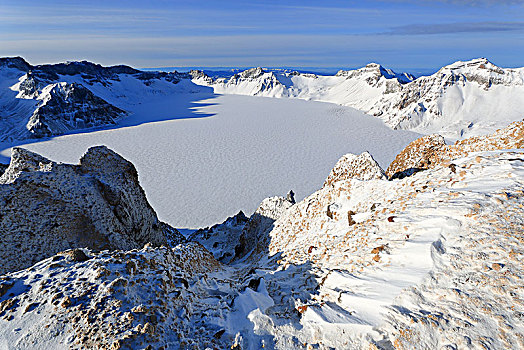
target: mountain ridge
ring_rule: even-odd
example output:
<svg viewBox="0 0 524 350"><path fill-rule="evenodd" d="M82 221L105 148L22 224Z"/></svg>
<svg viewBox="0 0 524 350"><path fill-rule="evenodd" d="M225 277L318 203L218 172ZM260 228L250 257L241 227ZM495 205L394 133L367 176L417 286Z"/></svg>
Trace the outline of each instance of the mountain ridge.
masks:
<svg viewBox="0 0 524 350"><path fill-rule="evenodd" d="M86 61L39 65L31 65L21 57L0 58L0 74L3 78L0 95L0 106L3 112L0 116L0 140L4 141L53 136L77 130L116 125L116 121L132 113L129 107L132 100L144 98L148 96L193 91L198 91L199 86L210 87L218 94L236 94L284 98L296 98L340 104L355 108L381 119L393 129L407 129L426 134L440 132L443 136L453 139L490 133L496 129L521 118L524 105L524 68L500 68L484 58L456 62L443 67L433 74L416 78L408 73L397 73L376 63L371 63L361 68L352 70L341 70L332 76L264 69L260 67L248 69L234 74L228 78L212 78L200 70L187 73L143 71L123 65L105 67ZM79 107L62 99L51 96L55 105L68 105L70 120L66 122L55 112L43 106L44 92L49 90L50 84L77 84L84 92ZM124 88L132 83L133 90ZM105 111L106 116L101 116L98 111ZM96 115L89 119L85 115Z"/></svg>

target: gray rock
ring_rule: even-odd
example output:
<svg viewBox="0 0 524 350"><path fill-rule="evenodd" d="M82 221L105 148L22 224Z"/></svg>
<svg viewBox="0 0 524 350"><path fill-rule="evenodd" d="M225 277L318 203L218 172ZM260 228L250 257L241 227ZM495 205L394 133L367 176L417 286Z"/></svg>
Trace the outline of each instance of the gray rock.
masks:
<svg viewBox="0 0 524 350"><path fill-rule="evenodd" d="M182 235L166 224L159 221L155 212L147 201L145 194L138 181L138 174L132 164L114 152L104 146L91 147L82 158L79 165L61 164L55 163L39 155L20 148L13 148L11 164L0 179L0 259L3 263L0 267L0 274L25 268L45 258L64 250L86 247L95 250L141 248L150 241L154 246L175 244L184 240Z"/></svg>

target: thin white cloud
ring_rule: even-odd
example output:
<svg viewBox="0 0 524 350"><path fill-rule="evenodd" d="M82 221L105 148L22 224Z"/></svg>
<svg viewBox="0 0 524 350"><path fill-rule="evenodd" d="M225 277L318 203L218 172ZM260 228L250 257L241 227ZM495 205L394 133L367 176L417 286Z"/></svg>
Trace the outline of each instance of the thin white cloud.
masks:
<svg viewBox="0 0 524 350"><path fill-rule="evenodd" d="M520 31L524 31L524 22L494 22L469 22L457 23L435 24L414 24L395 27L384 34L399 35L417 35L440 34L465 33L476 33L497 32Z"/></svg>

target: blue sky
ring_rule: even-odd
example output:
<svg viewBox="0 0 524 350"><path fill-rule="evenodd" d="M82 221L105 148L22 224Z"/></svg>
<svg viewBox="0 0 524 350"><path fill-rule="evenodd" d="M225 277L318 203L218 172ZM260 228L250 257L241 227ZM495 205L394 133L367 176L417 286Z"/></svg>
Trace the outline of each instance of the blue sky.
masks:
<svg viewBox="0 0 524 350"><path fill-rule="evenodd" d="M0 0L0 56L22 55L32 64L84 59L106 64L129 64L136 67L189 66L230 66L314 67L354 68L373 61L398 70L431 70L457 60L486 57L498 65L508 67L524 66L524 0L404 0L382 1L272 1L232 1L174 1L98 0L80 1L48 0L44 1Z"/></svg>

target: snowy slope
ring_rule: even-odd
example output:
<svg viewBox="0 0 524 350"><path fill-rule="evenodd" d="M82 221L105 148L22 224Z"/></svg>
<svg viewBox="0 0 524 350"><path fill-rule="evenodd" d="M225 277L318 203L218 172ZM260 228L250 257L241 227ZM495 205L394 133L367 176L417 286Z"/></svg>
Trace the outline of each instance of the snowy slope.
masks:
<svg viewBox="0 0 524 350"><path fill-rule="evenodd" d="M56 135L98 127L118 126L117 121L140 110L142 104L153 103L163 107L165 119L173 100L181 93L210 94L208 87L218 94L235 94L256 96L296 98L334 103L355 108L378 117L394 129L407 129L426 134L436 132L452 139L489 133L523 117L524 95L524 69L503 69L482 58L464 62L459 61L444 67L434 74L416 79L407 73L397 73L373 62L360 69L339 72L333 76L323 76L314 74L254 68L225 77L210 77L200 70L188 73L140 71L126 66L105 67L85 61L36 66L31 66L21 58L0 58L0 140L15 140Z"/></svg>
<svg viewBox="0 0 524 350"><path fill-rule="evenodd" d="M512 69L504 69L496 66L486 59L482 58L464 62L459 61L444 67L434 74L416 79L406 74L398 74L373 63L354 71L341 71L334 76L321 76L312 74L286 73L255 68L235 75L228 79L219 79L213 80L201 73L193 75L195 83L213 87L216 93L240 94L275 97L289 97L329 102L353 107L380 118L388 125L396 129L408 129L423 133L432 133L437 132L448 138L456 139L468 136L485 134L493 131L523 117L524 97L524 68Z"/></svg>

